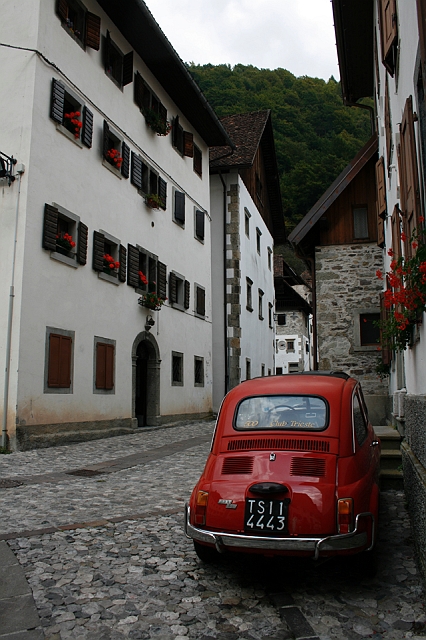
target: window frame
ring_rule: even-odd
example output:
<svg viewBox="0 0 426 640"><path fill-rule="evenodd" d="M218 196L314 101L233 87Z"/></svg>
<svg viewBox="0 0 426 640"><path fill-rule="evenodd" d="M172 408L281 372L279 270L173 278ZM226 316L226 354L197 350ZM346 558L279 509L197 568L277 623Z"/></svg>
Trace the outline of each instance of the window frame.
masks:
<svg viewBox="0 0 426 640"><path fill-rule="evenodd" d="M252 293L253 281L248 277L246 277L246 309L251 312L253 312L253 306Z"/></svg>
<svg viewBox="0 0 426 640"><path fill-rule="evenodd" d="M60 20L62 26L72 39L76 41L85 51L86 46L95 50L99 50L100 44L100 29L101 21L100 17L88 11L84 4L78 0L57 0L56 5L56 13ZM79 37L71 27L67 23L69 19L67 11L70 9L70 5L75 5L80 8L83 14L83 21L81 37Z"/></svg>
<svg viewBox="0 0 426 640"><path fill-rule="evenodd" d="M263 301L264 293L259 287L258 292L258 314L259 320L263 321L264 320L263 311Z"/></svg>
<svg viewBox="0 0 426 640"><path fill-rule="evenodd" d="M109 30L108 29L103 39L104 57L104 67L105 73L116 86L123 92L123 87L133 82L133 49L125 55L120 48L112 38ZM120 68L120 78L116 77L115 72L110 65L110 57L114 53L115 57L115 62Z"/></svg>
<svg viewBox="0 0 426 640"><path fill-rule="evenodd" d="M50 117L55 123L56 129L80 148L84 146L88 148L92 148L93 130L93 113L88 109L80 96L69 88L62 80L52 78L51 88ZM80 112L80 115L76 118L81 123L80 132L78 138L68 127L67 129L65 114L73 111L66 112L67 108Z"/></svg>
<svg viewBox="0 0 426 640"><path fill-rule="evenodd" d="M122 245L120 240L102 229L93 232L93 258L92 267L94 271L98 272L98 278L111 283L117 286L126 281L127 265L127 249ZM117 271L113 275L104 271L104 263L103 256L107 253L112 256L115 262L119 262L120 266ZM103 245L102 254L102 259L100 248L101 243Z"/></svg>
<svg viewBox="0 0 426 640"><path fill-rule="evenodd" d="M183 275L173 270L169 274L169 300L170 306L183 312L188 311L190 304L190 283Z"/></svg>
<svg viewBox="0 0 426 640"><path fill-rule="evenodd" d="M380 346L380 341L376 343L372 344L362 344L361 335L361 318L368 315L368 316L372 315L377 316L378 321L380 318L380 307L373 307L367 308L357 308L353 310L354 343L354 351L359 352L377 351Z"/></svg>
<svg viewBox="0 0 426 640"><path fill-rule="evenodd" d="M122 135L105 120L103 122L103 136L102 159L102 164L115 175L120 179L124 178L125 179L129 178L130 160L130 147L126 144ZM113 150L118 152L122 161L120 166L114 166L114 161L108 157L108 152L112 151Z"/></svg>
<svg viewBox="0 0 426 640"><path fill-rule="evenodd" d="M245 224L245 234L247 238L250 238L250 222L251 214L247 208L245 207L244 206Z"/></svg>
<svg viewBox="0 0 426 640"><path fill-rule="evenodd" d="M198 387L200 388L205 386L204 360L204 357L194 355L194 387ZM197 363L200 363L201 369L201 376L202 380L201 381L197 381Z"/></svg>
<svg viewBox="0 0 426 640"><path fill-rule="evenodd" d="M353 204L352 207L353 236L353 242L364 242L370 239L369 223L368 204ZM357 219L356 212L365 212L365 216L358 222L358 228L362 231L366 230L367 235L357 235ZM362 228L364 224L365 224L365 228Z"/></svg>
<svg viewBox="0 0 426 640"><path fill-rule="evenodd" d="M171 386L177 386L184 387L184 354L181 352L171 351ZM179 368L179 380L174 378L174 359L179 359L180 363Z"/></svg>
<svg viewBox="0 0 426 640"><path fill-rule="evenodd" d="M262 234L261 230L257 227L256 228L256 248L258 255L261 255L261 238Z"/></svg>
<svg viewBox="0 0 426 640"><path fill-rule="evenodd" d="M56 203L49 204L45 203L44 211L43 230L43 240L42 245L44 249L50 251L50 257L71 267L76 268L83 266L87 263L88 235L88 227L80 219L80 217ZM67 256L62 250L58 249L57 240L60 230L59 220L63 220L67 225L72 225L67 230L76 242L76 246L69 251Z"/></svg>

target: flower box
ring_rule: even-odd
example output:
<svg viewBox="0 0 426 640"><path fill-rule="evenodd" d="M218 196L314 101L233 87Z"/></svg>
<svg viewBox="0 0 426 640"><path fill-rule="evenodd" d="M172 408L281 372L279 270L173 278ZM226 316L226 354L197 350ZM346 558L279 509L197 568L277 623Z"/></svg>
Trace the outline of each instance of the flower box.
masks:
<svg viewBox="0 0 426 640"><path fill-rule="evenodd" d="M138 300L138 304L147 308L151 310L160 310L166 299L161 298L157 293L153 292L149 292L142 295Z"/></svg>
<svg viewBox="0 0 426 640"><path fill-rule="evenodd" d="M160 209L163 205L163 201L161 197L157 194L149 194L145 196L145 203L149 208L156 209Z"/></svg>

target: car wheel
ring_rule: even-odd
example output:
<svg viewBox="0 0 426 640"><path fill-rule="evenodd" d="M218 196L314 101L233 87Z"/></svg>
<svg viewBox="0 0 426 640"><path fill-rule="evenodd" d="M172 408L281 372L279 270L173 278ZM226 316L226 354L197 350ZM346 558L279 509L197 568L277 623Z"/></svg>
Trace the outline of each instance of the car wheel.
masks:
<svg viewBox="0 0 426 640"><path fill-rule="evenodd" d="M206 563L212 563L217 561L219 557L219 553L217 551L214 547L205 546L194 540L193 542L195 551L199 559Z"/></svg>

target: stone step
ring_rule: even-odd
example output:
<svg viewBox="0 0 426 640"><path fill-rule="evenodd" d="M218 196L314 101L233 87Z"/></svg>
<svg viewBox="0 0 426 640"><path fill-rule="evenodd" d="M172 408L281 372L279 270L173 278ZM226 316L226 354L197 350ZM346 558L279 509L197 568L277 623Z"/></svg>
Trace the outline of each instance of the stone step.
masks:
<svg viewBox="0 0 426 640"><path fill-rule="evenodd" d="M403 475L402 471L398 470L388 469L381 469L380 474L380 490L384 491L392 489L400 490L404 489L403 479Z"/></svg>
<svg viewBox="0 0 426 640"><path fill-rule="evenodd" d="M380 438L382 451L385 449L398 449L399 444L401 440L401 437L397 429L387 426L375 426L374 430L377 436Z"/></svg>
<svg viewBox="0 0 426 640"><path fill-rule="evenodd" d="M400 449L385 449L387 448L381 450L381 463L380 465L381 469L389 469L400 470L402 463L402 457Z"/></svg>

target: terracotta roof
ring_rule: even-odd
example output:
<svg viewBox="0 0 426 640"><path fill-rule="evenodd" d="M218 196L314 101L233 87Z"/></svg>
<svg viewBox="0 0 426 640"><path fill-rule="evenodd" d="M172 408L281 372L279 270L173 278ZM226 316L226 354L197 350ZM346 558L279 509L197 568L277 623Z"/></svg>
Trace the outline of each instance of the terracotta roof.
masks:
<svg viewBox="0 0 426 640"><path fill-rule="evenodd" d="M265 110L256 112L233 115L221 118L221 122L234 144L236 148L232 154L229 146L220 146L212 147L210 151L210 167L217 167L229 166L248 167L252 165L269 117L270 117L270 110Z"/></svg>

